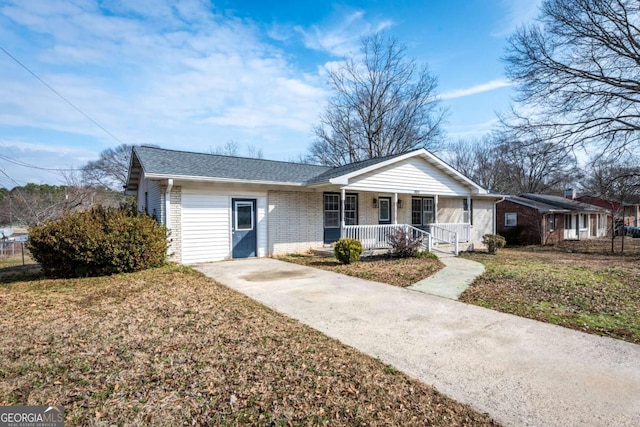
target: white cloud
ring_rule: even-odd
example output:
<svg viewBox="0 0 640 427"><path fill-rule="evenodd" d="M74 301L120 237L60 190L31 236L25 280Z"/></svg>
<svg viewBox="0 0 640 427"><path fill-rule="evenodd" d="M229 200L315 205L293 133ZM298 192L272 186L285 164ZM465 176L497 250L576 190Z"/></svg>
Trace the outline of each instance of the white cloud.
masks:
<svg viewBox="0 0 640 427"><path fill-rule="evenodd" d="M491 35L495 37L504 37L509 35L515 31L517 27L528 23L537 18L542 0L501 0L505 15L503 19L498 24L496 29Z"/></svg>
<svg viewBox="0 0 640 427"><path fill-rule="evenodd" d="M178 3L145 0L141 1L114 1L101 4L112 12L104 15L93 2L76 2L47 1L42 8L34 2L15 2L0 8L0 27L21 29L11 35L20 41L11 49L15 55L74 104L126 143L153 143L187 149L214 146L232 139L260 146L261 141L278 141L285 145L290 138L306 141L327 96L318 78L303 74L288 63L282 52L263 41L264 35L250 22L214 14L208 1L189 0ZM48 131L66 132L95 145L97 151L119 144L6 57L0 57L0 127L34 129L41 135ZM41 140L33 142L45 145L52 142Z"/></svg>
<svg viewBox="0 0 640 427"><path fill-rule="evenodd" d="M507 80L501 79L497 79L491 81L470 87L471 88L458 89L450 91L444 93L439 96L442 99L451 99L463 97L490 91L505 87L511 86L513 84Z"/></svg>
<svg viewBox="0 0 640 427"><path fill-rule="evenodd" d="M325 52L335 57L343 57L355 53L359 50L361 37L365 35L371 34L385 30L393 26L393 21L386 19L381 19L372 21L368 21L365 17L365 12L361 10L357 10L346 14L336 21L325 25L316 25L306 28L299 26L295 28L303 37L303 41L306 47L312 49Z"/></svg>

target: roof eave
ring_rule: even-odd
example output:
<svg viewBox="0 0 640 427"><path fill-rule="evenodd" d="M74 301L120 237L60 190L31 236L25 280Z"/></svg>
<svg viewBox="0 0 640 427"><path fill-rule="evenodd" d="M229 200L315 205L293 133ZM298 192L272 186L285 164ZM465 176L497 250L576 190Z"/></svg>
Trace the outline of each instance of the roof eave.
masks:
<svg viewBox="0 0 640 427"><path fill-rule="evenodd" d="M212 182L231 183L246 184L267 185L290 186L304 186L304 184L300 182L265 181L263 180L247 180L231 178L213 177L191 176L187 175L165 174L155 174L149 173L144 176L148 179L167 179L172 178L176 180L202 182Z"/></svg>

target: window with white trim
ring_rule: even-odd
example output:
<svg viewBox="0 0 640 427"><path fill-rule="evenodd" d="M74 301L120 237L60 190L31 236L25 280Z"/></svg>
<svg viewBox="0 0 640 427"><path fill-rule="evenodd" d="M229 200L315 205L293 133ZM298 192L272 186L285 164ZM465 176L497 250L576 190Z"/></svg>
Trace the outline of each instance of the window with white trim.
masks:
<svg viewBox="0 0 640 427"><path fill-rule="evenodd" d="M412 225L417 226L427 225L431 224L435 222L435 205L434 198L430 197L420 198L422 197L412 197Z"/></svg>
<svg viewBox="0 0 640 427"><path fill-rule="evenodd" d="M340 194L324 194L324 228L336 228L340 227Z"/></svg>
<svg viewBox="0 0 640 427"><path fill-rule="evenodd" d="M505 226L508 227L513 227L517 226L517 213L505 213Z"/></svg>
<svg viewBox="0 0 640 427"><path fill-rule="evenodd" d="M473 224L473 216L472 209L473 201L471 200L469 204L469 199L464 198L466 199L463 199L463 223L467 223L471 225Z"/></svg>
<svg viewBox="0 0 640 427"><path fill-rule="evenodd" d="M345 197L345 225L358 225L357 200L357 195L353 194L346 194Z"/></svg>

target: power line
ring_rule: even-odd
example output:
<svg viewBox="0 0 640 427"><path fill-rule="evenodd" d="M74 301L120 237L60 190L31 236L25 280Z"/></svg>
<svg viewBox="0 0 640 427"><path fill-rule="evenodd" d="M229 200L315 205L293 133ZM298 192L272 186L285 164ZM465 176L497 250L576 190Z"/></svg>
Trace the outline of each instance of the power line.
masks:
<svg viewBox="0 0 640 427"><path fill-rule="evenodd" d="M70 172L83 170L76 168L48 168L36 166L22 161L5 156L0 154L0 159L4 160L10 163L20 166L34 169L46 171L61 172Z"/></svg>
<svg viewBox="0 0 640 427"><path fill-rule="evenodd" d="M69 105L102 130L111 137L117 141L121 144L125 143L96 121L65 97L41 78L34 72L10 53L6 49L0 45L0 49L15 62L28 72L50 90L63 100Z"/></svg>

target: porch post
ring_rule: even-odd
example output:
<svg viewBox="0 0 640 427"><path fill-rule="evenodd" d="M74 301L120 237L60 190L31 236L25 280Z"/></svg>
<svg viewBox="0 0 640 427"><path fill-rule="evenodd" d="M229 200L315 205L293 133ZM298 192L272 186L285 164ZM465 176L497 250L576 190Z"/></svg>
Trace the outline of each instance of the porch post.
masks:
<svg viewBox="0 0 640 427"><path fill-rule="evenodd" d="M397 218L398 210L398 193L394 193L394 201L393 206L394 210L393 215L393 222L394 224L398 224Z"/></svg>
<svg viewBox="0 0 640 427"><path fill-rule="evenodd" d="M439 196L436 194L434 197L434 219L433 221L436 225L438 222L438 208Z"/></svg>
<svg viewBox="0 0 640 427"><path fill-rule="evenodd" d="M340 234L341 238L345 238L345 204L346 192L344 188L342 188L341 191L341 197L340 214L340 218L341 230Z"/></svg>

